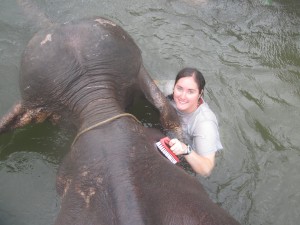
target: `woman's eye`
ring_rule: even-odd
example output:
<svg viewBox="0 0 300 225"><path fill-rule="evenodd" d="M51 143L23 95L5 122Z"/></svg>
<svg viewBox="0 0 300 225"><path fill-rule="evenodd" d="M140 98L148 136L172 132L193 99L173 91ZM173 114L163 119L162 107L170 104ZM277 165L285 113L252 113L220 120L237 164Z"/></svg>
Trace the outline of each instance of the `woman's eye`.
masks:
<svg viewBox="0 0 300 225"><path fill-rule="evenodd" d="M175 88L179 91L182 91L182 88L180 87Z"/></svg>

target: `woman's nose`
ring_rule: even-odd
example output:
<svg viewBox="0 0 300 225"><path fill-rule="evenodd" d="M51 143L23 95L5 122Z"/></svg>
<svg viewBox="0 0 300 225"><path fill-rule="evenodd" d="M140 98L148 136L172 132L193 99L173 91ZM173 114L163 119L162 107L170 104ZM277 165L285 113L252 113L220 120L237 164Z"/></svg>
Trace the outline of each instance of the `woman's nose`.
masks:
<svg viewBox="0 0 300 225"><path fill-rule="evenodd" d="M183 91L180 93L180 96L183 100L186 96L186 93L187 92Z"/></svg>

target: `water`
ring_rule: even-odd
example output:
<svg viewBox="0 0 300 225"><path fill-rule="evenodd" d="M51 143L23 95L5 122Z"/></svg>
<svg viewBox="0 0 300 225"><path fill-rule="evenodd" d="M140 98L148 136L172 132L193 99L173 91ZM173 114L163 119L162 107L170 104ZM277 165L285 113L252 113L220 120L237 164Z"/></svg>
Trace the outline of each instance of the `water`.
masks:
<svg viewBox="0 0 300 225"><path fill-rule="evenodd" d="M60 0L46 1L36 0L35 3L52 22L63 22L78 18L99 15L109 18L118 23L133 36L142 51L145 65L154 78L160 80L171 80L183 66L199 67L208 82L204 97L218 117L224 151L217 156L217 165L210 178L199 178L209 194L211 198L243 224L255 225L266 224L284 224L297 225L300 220L300 142L299 137L300 123L298 118L300 110L300 7L299 0L224 0L202 0L116 1L76 0L72 1ZM60 202L55 190L55 176L60 160L68 149L73 136L45 122L46 124L31 126L0 136L0 225L52 224L59 209ZM19 99L18 80L20 56L28 41L44 22L42 13L39 20L25 16L15 1L9 0L0 0L0 117ZM154 111L147 105L137 112L146 126L155 126Z"/></svg>

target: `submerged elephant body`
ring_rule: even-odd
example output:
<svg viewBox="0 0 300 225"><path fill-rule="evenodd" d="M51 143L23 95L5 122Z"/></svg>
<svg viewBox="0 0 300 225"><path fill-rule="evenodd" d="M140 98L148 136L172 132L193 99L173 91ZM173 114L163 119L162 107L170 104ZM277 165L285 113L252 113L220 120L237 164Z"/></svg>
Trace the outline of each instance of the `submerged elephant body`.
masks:
<svg viewBox="0 0 300 225"><path fill-rule="evenodd" d="M140 50L129 35L120 27L114 23L103 18L92 18L62 25L55 25L35 35L25 50L22 58L20 84L22 100L0 123L0 132L20 127L32 122L40 122L47 118L57 121L60 116L67 117L78 128L78 133L58 172L57 181L57 190L62 198L61 206L56 225L77 224L109 225L176 224L194 225L198 224L221 225L239 224L222 209L211 201L199 182L161 156L155 146L155 142L164 135L159 131L143 127L132 115L124 114L138 92L142 92L146 97L160 112L162 124L166 131L180 137L180 126L176 113L153 82L143 66Z"/></svg>

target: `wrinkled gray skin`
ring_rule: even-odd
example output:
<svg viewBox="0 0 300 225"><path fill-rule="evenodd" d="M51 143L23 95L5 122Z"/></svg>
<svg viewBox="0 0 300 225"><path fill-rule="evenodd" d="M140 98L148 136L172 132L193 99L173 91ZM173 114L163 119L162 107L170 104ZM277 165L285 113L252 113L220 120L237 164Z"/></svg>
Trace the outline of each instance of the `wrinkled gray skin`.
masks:
<svg viewBox="0 0 300 225"><path fill-rule="evenodd" d="M57 191L62 196L61 208L55 225L137 225L150 224L196 225L203 224L214 225L239 224L225 212L211 201L198 181L160 155L154 144L162 135L159 131L146 128L130 117L122 117L99 126L80 135L61 164L57 177ZM77 126L78 132L108 118L124 113L138 92L142 92L146 97L160 112L162 125L167 130L180 138L181 132L178 119L175 112L155 85L142 64L141 52L132 39L122 28L112 22L102 18L92 18L62 25L55 25L36 34L29 43L22 57L20 81L22 100L0 123L0 133L20 127L33 122L42 122L47 118L57 123L60 117L67 118Z"/></svg>

